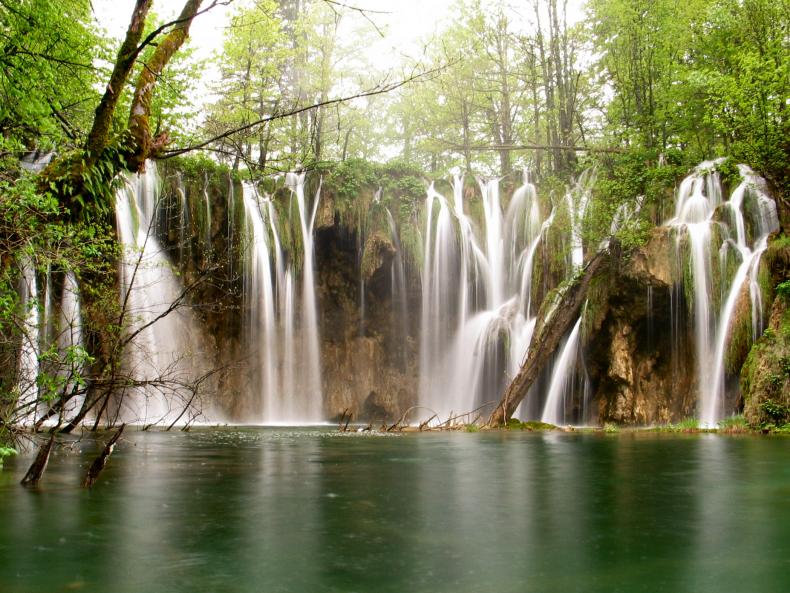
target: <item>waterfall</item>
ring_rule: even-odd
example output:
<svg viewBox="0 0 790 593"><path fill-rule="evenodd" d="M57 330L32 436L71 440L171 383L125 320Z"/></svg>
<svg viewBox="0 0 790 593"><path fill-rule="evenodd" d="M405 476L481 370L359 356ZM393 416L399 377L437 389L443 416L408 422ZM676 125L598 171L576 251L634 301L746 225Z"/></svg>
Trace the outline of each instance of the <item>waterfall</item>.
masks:
<svg viewBox="0 0 790 593"><path fill-rule="evenodd" d="M567 417L565 406L569 388L572 384L571 380L575 372L579 353L580 339L580 330L582 317L580 316L564 343L553 368L548 393L541 418L542 422L558 425L564 424Z"/></svg>
<svg viewBox="0 0 790 593"><path fill-rule="evenodd" d="M443 419L493 405L524 360L535 326L534 309L531 302L531 282L537 247L553 221L553 213L542 221L536 193L525 172L523 184L514 193L506 209L501 204L498 179L478 179L482 200L483 214L480 232L464 208L462 177L456 176L453 182L453 206L431 186L426 197L422 279L422 312L420 346L420 404Z"/></svg>
<svg viewBox="0 0 790 593"><path fill-rule="evenodd" d="M323 418L317 303L315 281L313 235L320 192L320 187L311 205L307 202L304 190L304 174L287 174L286 183L297 202L301 235L301 292L296 281L298 271L295 266L296 254L285 251L280 236L281 223L273 201L267 196L261 196L251 182L243 185L243 198L246 232L250 242L245 257L245 297L249 312L247 344L254 357L253 372L257 373L257 384L253 389L257 395L258 407L252 418L257 422L268 424L299 424L320 422Z"/></svg>
<svg viewBox="0 0 790 593"><path fill-rule="evenodd" d="M18 362L17 383L18 396L17 407L20 411L19 418L20 424L32 424L36 418L38 395L37 379L39 372L39 310L37 281L33 262L30 257L22 257L21 262L21 276L19 286L20 300L24 316L22 339Z"/></svg>
<svg viewBox="0 0 790 593"><path fill-rule="evenodd" d="M591 191L595 181L595 176L593 170L587 170L582 174L577 182L565 193L565 200L568 212L570 225L571 266L574 271L582 266L584 258L582 234L584 219L591 196Z"/></svg>
<svg viewBox="0 0 790 593"><path fill-rule="evenodd" d="M148 162L146 174L130 175L116 196L116 219L123 255L120 270L121 301L126 330L134 336L124 351L124 370L133 384L119 394L117 414L122 421L146 424L172 422L180 418L191 418L199 412L190 387L201 367L199 354L193 350L193 344L199 343L197 322L183 303L184 289L165 254L155 231L159 181L154 165Z"/></svg>
<svg viewBox="0 0 790 593"><path fill-rule="evenodd" d="M684 237L688 239L690 250L690 270L693 277L693 305L697 374L699 397L698 417L703 426L714 427L726 414L726 381L724 364L734 313L746 282L751 303L752 339L756 338L762 330L762 300L757 279L760 256L766 249L768 235L779 227L775 203L764 191L764 181L743 164L738 167L743 181L731 192L729 200L724 201L719 175L715 168L719 161L701 163L682 183L678 189L675 216L666 224L676 229L678 246ZM718 261L712 257L714 228L723 236ZM727 264L729 257L735 257L738 265L732 278L726 278ZM721 284L717 300L713 298L712 283L715 274ZM751 221L752 237L748 237L746 219L747 215ZM750 213L747 207L747 197L753 204ZM716 300L721 302L720 307L714 307Z"/></svg>
<svg viewBox="0 0 790 593"><path fill-rule="evenodd" d="M74 272L69 271L65 276L60 308L60 318L59 331L56 338L60 355L62 360L59 371L60 375L66 379L64 390L66 394L72 393L78 386L76 377L82 375L83 371L82 361L78 353L78 349L83 347L83 334L80 289ZM70 420L80 409L84 399L84 395L69 398L64 408L63 413L64 418Z"/></svg>
<svg viewBox="0 0 790 593"><path fill-rule="evenodd" d="M401 363L405 362L405 346L409 328L408 297L408 292L406 276L406 267L397 226L390 210L386 207L385 211L390 232L390 236L396 251L391 264L390 275L390 286L393 305L392 326L393 334L398 341L401 358Z"/></svg>
<svg viewBox="0 0 790 593"><path fill-rule="evenodd" d="M269 237L260 198L252 184L245 183L243 187L243 198L247 232L251 239L245 264L245 295L250 303L250 340L257 349L257 363L255 367L260 374L259 382L262 393L262 420L282 416L282 408L277 374L278 368L276 361L278 342L276 334L276 295L272 270L272 257Z"/></svg>
<svg viewBox="0 0 790 593"><path fill-rule="evenodd" d="M320 182L311 207L306 201L304 184L305 174L289 173L286 177L286 183L296 196L302 233L303 255L302 322L303 335L306 342L307 360L305 381L303 387L307 403L304 420L319 422L322 418L322 397L317 303L316 299L313 238L315 222L321 191Z"/></svg>

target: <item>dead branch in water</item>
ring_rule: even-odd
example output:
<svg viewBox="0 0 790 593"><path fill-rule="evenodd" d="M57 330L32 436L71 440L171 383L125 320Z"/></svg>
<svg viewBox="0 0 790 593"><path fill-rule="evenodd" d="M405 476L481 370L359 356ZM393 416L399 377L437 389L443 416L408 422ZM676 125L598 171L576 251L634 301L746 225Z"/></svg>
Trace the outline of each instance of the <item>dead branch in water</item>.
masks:
<svg viewBox="0 0 790 593"><path fill-rule="evenodd" d="M21 482L22 486L36 486L41 478L47 466L51 452L53 448L55 440L55 434L52 434L46 443L41 445L33 463Z"/></svg>
<svg viewBox="0 0 790 593"><path fill-rule="evenodd" d="M126 425L124 423L107 443L99 456L92 463L87 473L83 483L83 487L88 488L92 487L107 464L108 460L114 449L115 445L121 436Z"/></svg>

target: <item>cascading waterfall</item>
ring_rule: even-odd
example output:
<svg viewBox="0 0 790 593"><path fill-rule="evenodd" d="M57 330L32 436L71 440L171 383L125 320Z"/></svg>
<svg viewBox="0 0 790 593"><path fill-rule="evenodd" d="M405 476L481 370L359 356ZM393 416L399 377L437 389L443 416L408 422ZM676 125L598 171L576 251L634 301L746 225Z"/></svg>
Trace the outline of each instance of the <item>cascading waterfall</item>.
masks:
<svg viewBox="0 0 790 593"><path fill-rule="evenodd" d="M408 290L406 276L406 268L397 225L389 209L385 209L391 239L396 250L390 267L390 279L391 295L393 304L392 328L400 346L401 362L405 362L403 358L405 354L405 345L409 327L408 296Z"/></svg>
<svg viewBox="0 0 790 593"><path fill-rule="evenodd" d="M124 352L125 371L136 385L119 394L118 417L126 422L155 423L170 423L180 418L191 419L197 411L190 386L201 366L199 353L191 345L200 343L196 323L188 309L181 304L184 290L163 250L155 231L159 181L154 165L148 162L146 173L130 176L116 196L116 219L120 241L123 248L123 260L120 267L121 302L129 332L138 332Z"/></svg>
<svg viewBox="0 0 790 593"><path fill-rule="evenodd" d="M249 348L256 353L259 378L258 392L260 407L256 421L268 424L298 424L319 422L323 419L319 340L314 263L313 232L320 193L320 187L311 205L307 203L304 191L304 174L287 174L286 183L297 202L302 242L302 276L301 291L296 291L294 257L284 251L281 241L277 211L270 197L260 195L253 184L244 183L243 196L246 229L250 244L245 260L245 293L250 313Z"/></svg>
<svg viewBox="0 0 790 593"><path fill-rule="evenodd" d="M540 421L556 425L561 425L565 423L567 416L565 406L569 390L572 386L572 377L577 365L577 360L580 342L580 332L582 317L580 316L563 345L553 369L546 400Z"/></svg>
<svg viewBox="0 0 790 593"><path fill-rule="evenodd" d="M21 411L19 424L32 424L36 418L38 395L37 379L39 372L39 313L37 280L32 260L28 256L21 259L20 299L24 314L22 340L18 362L17 382L18 398L18 407Z"/></svg>
<svg viewBox="0 0 790 593"><path fill-rule="evenodd" d="M77 385L76 378L83 373L82 359L75 350L83 346L83 333L80 291L76 276L70 271L65 274L64 286L61 299L59 331L56 338L60 354L63 360L59 373L66 378L65 391L70 394ZM63 410L63 417L69 421L80 409L84 399L84 395L69 399Z"/></svg>
<svg viewBox="0 0 790 593"><path fill-rule="evenodd" d="M678 245L685 236L688 240L691 259L690 263L693 280L693 303L697 373L699 392L699 419L702 425L712 427L725 417L726 386L725 365L727 342L737 304L746 282L751 303L752 340L762 332L762 301L757 277L760 256L766 249L768 235L780 226L774 201L765 193L763 180L744 165L739 166L742 181L733 191L728 201L723 201L720 177L714 167L722 161L704 162L681 183L678 192L675 216L667 224L677 230ZM712 282L715 276L721 278L721 288L718 300L723 304L717 309L713 306ZM714 229L723 237L718 260L712 256ZM727 277L727 262L732 256L738 264L732 278ZM751 223L751 237L747 231L747 216Z"/></svg>
<svg viewBox="0 0 790 593"><path fill-rule="evenodd" d="M402 243L414 244L413 235L402 234L402 203L396 211L377 191L370 213L361 215L357 264L361 269L367 225L387 244L380 274L361 279L349 291L359 290L359 310L365 347L399 347L398 370L412 372L410 316L419 315L419 401L424 419L435 412L440 421L494 404L524 361L538 324L536 296L579 271L585 260L584 225L595 173L586 171L543 217L535 188L527 176L509 199L500 192L499 179L477 179L478 192L465 188L462 176L454 176L451 195L445 197L431 184L422 211L421 312L409 310L418 288L407 285L416 270L409 269ZM227 222L228 271L243 252L246 348L251 360L250 402L240 404L245 420L267 424L303 424L324 421L315 242L320 189L311 197L305 194L305 174L285 175L285 204L258 193L254 184L243 184L243 194L234 196L231 182L226 205L212 201L208 188L187 194L179 177L169 208L180 228L158 228L168 222L157 214L158 179L152 164L146 174L131 176L116 197L117 228L126 255L119 271L128 332L139 332L124 353L124 371L134 382L115 398L119 419L138 423L169 422L178 417L188 396L185 386L204 368L201 355L191 350L198 327L189 309L169 310L185 291L164 252L165 239L180 265L191 266L198 259L191 240L210 251L223 237L212 236L211 216ZM763 303L757 272L770 232L778 228L777 212L762 180L746 167L740 166L741 183L725 198L715 162L703 163L679 185L674 217L665 224L676 231L678 269L685 268L685 283L671 287L669 308L673 344L678 344L687 318L693 323L699 422L710 427L725 416L733 385L725 364L733 328L750 327L753 340L763 331ZM42 349L56 343L61 354L83 344L79 288L73 273L47 272L47 288L39 287L32 262L20 259L24 331L18 362L18 392L28 425L41 413L36 376L49 370L40 360ZM581 351L584 325L580 317L549 365L533 386L529 405L515 415L560 424L586 419L578 397L587 380ZM388 334L365 322L365 306L370 307L368 323L388 318L378 315L388 280L393 339L375 342ZM639 215L642 197L623 204L612 216L610 236ZM652 308L662 297L647 286L647 349L658 343ZM77 361L70 367L60 358L61 376L80 372ZM74 397L63 412L66 420L81 407ZM559 243L549 270L536 268ZM338 403L327 398L327 410ZM596 248L609 247L606 238ZM243 228L236 223L243 212Z"/></svg>
<svg viewBox="0 0 790 593"><path fill-rule="evenodd" d="M311 206L307 203L305 195L305 173L295 174L290 172L286 177L286 183L296 196L302 233L303 254L302 319L303 336L306 342L307 360L305 381L303 387L307 401L306 420L317 421L322 419L321 405L322 397L317 303L316 298L313 235L321 191L320 182Z"/></svg>
<svg viewBox="0 0 790 593"><path fill-rule="evenodd" d="M483 202L483 226L479 240L472 220L464 211L462 178L456 177L453 184L453 206L431 186L426 200L426 225L424 239L422 281L422 313L420 355L420 404L443 419L494 403L506 385L508 378L517 372L529 347L536 320L531 298L532 277L536 251L554 219L554 212L542 220L535 190L525 172L524 183L514 193L505 212L500 201L498 179L478 180ZM589 185L585 175L584 183L576 186L567 200L575 218L579 242L574 248L581 258L580 225L589 195Z"/></svg>
<svg viewBox="0 0 790 593"><path fill-rule="evenodd" d="M583 265L584 257L582 235L584 219L591 196L591 189L596 176L591 168L582 173L577 183L572 186L570 190L565 193L565 200L570 221L571 265L574 270L578 269Z"/></svg>

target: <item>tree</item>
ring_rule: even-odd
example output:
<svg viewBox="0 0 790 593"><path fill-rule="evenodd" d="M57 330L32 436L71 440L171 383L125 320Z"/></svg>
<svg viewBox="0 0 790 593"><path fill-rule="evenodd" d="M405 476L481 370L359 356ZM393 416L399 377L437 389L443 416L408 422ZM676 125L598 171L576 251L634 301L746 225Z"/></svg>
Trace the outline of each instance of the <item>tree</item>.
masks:
<svg viewBox="0 0 790 593"><path fill-rule="evenodd" d="M7 175L0 207L2 259L0 328L3 332L0 350L4 356L23 340L34 343L17 315L40 306L35 298L19 304L15 289L17 263L63 278L72 273L82 279L86 336L85 349L68 345L37 352L37 376L20 378L35 382L49 410L44 415L60 415L75 395L85 395L84 413L105 403L111 385L118 377L118 360L125 340L123 316L117 301L115 266L119 253L111 214L114 189L123 172L143 169L146 159L158 156L169 140L168 130L152 128L151 117L157 107L155 92L167 67L186 40L191 22L200 12L201 0L187 0L178 18L146 32L152 0L137 0L106 87L91 118L73 106L94 98L95 70L86 64L91 56L101 55L101 47L87 22L89 3L81 0L58 3L47 0L26 3L9 1L0 3L0 18L4 18L4 89L10 98L32 91L29 103L14 101L3 115L7 123L6 147L58 141L59 155L39 173L22 173L13 154L4 154ZM19 389L11 386L5 373L0 431L8 431L21 414L39 420L18 407L31 405L26 401L19 402ZM70 28L60 24L63 13L76 19ZM84 101L66 105L69 100L84 93ZM118 111L128 104L128 116L123 120ZM85 71L92 74L83 76L69 75Z"/></svg>
<svg viewBox="0 0 790 593"><path fill-rule="evenodd" d="M102 72L94 66L91 57L106 57L106 48L100 40L91 22L90 3L86 0L71 0L66 2L5 0L0 3L0 129L2 133L4 150L34 149L49 150L56 146L74 146L84 140L84 130L90 125L91 107L98 95L94 89Z"/></svg>
<svg viewBox="0 0 790 593"><path fill-rule="evenodd" d="M282 92L285 84L286 64L291 52L276 2L272 0L256 2L253 6L241 9L233 16L219 63L222 79L221 97L211 108L205 127L209 134L220 133L232 128L241 127L278 110L285 99ZM264 171L269 163L271 141L276 138L277 131L274 124L260 126L256 129L242 131L224 139L219 150L231 157L235 171L243 161ZM257 149L257 157L253 157L254 148Z"/></svg>

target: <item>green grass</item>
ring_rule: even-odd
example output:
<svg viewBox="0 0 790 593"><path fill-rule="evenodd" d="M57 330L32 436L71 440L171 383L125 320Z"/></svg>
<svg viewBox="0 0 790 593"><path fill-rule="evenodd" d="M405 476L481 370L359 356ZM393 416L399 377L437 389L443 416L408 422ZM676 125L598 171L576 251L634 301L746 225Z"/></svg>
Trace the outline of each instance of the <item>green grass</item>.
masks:
<svg viewBox="0 0 790 593"><path fill-rule="evenodd" d="M555 430L559 428L551 424L538 421L530 421L522 422L515 418L511 418L506 427L511 430L525 430L530 431Z"/></svg>
<svg viewBox="0 0 790 593"><path fill-rule="evenodd" d="M695 431L699 430L699 422L696 418L690 417L682 420L677 424L675 426L679 431L684 432Z"/></svg>
<svg viewBox="0 0 790 593"><path fill-rule="evenodd" d="M743 415L735 415L724 419L718 423L719 431L723 433L742 433L751 432L752 430L746 419Z"/></svg>

